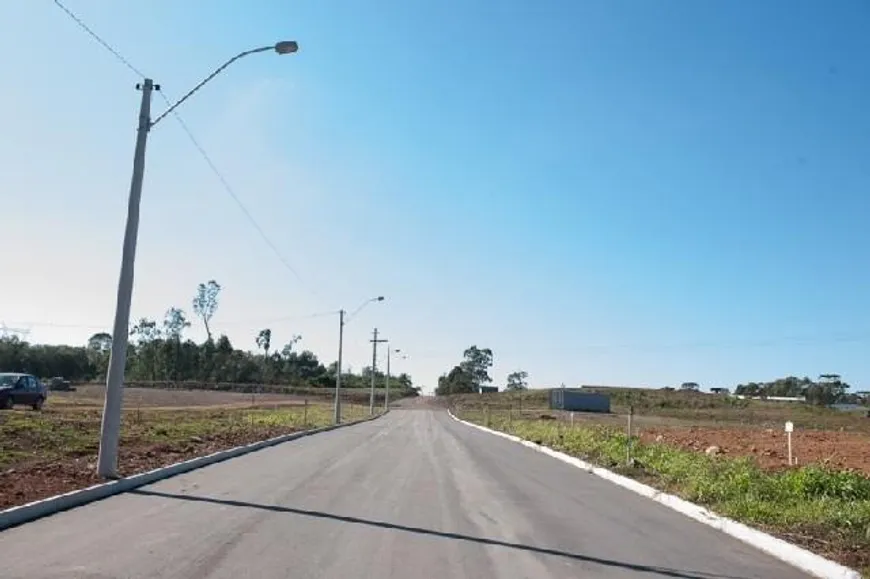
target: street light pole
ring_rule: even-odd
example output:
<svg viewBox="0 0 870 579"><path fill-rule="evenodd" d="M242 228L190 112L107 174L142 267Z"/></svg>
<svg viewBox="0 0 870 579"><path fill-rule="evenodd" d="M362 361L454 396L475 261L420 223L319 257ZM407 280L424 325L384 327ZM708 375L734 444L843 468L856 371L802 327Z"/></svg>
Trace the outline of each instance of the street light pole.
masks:
<svg viewBox="0 0 870 579"><path fill-rule="evenodd" d="M150 115L151 96L154 86L152 79L146 78L142 84L137 86L142 92L132 177L128 205L128 212L122 254L122 261L117 292L115 319L113 325L112 344L108 370L98 460L98 475L107 478L116 478L122 402L123 394L122 389L128 342L129 322L134 276L134 264L138 232L140 203L144 174L147 136L151 126Z"/></svg>
<svg viewBox="0 0 870 579"><path fill-rule="evenodd" d="M384 407L385 411L389 409L389 400L390 388L391 370L390 365L391 357L391 353L401 354L401 349L395 348L397 349L388 348L387 354L387 371L386 375L385 402ZM406 355L401 357L405 359Z"/></svg>
<svg viewBox="0 0 870 579"><path fill-rule="evenodd" d="M341 420L341 407L340 396L343 349L343 329L346 323L362 310L366 306L370 303L384 301L384 296L379 296L365 301L349 316L345 318L346 313L343 309L339 311L340 328L339 329L339 350L338 355L336 383L334 398L334 424L340 424Z"/></svg>
<svg viewBox="0 0 870 579"><path fill-rule="evenodd" d="M390 377L390 369L391 349L389 343L387 345L387 370L385 380L385 392L384 411L386 412L389 408L389 399Z"/></svg>
<svg viewBox="0 0 870 579"><path fill-rule="evenodd" d="M373 338L371 341L373 345L373 352L371 372L370 408L370 415L374 415L375 395L376 372L377 362L377 345L380 343L384 343L389 341L382 339L378 339L378 330L376 327L373 331Z"/></svg>
<svg viewBox="0 0 870 579"><path fill-rule="evenodd" d="M161 88L147 77L142 84L136 86L142 93L132 178L128 203L128 212L122 254L122 261L119 279L110 358L106 381L106 394L102 419L97 471L103 478L117 478L117 461L120 432L124 373L126 362L136 247L138 234L140 199L143 185L147 136L151 128L232 63L246 55L273 50L279 54L290 54L299 50L296 41L282 41L274 45L258 48L240 53L226 62L151 122L150 109L152 91Z"/></svg>
<svg viewBox="0 0 870 579"><path fill-rule="evenodd" d="M345 312L342 308L339 312L339 321L340 319L338 355L335 392L334 409L334 424L338 425L341 421L341 408L340 395L341 381L342 363L343 341L343 330L345 322Z"/></svg>

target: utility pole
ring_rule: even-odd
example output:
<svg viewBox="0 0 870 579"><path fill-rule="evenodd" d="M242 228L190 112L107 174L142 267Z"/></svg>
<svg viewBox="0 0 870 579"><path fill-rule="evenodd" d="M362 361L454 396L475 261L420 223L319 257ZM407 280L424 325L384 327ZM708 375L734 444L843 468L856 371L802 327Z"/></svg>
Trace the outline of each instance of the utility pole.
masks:
<svg viewBox="0 0 870 579"><path fill-rule="evenodd" d="M382 296L378 296L365 301L353 312L348 316L346 316L347 312L343 309L339 310L339 345L337 368L336 383L334 397L334 423L339 424L341 420L341 406L340 395L342 368L343 344L343 329L346 323L352 319L357 314L368 304L374 302L380 302L386 299Z"/></svg>
<svg viewBox="0 0 870 579"><path fill-rule="evenodd" d="M384 411L388 411L389 407L390 377L390 367L391 353L392 349L388 343L387 350L387 369L385 383L385 392Z"/></svg>
<svg viewBox="0 0 870 579"><path fill-rule="evenodd" d="M340 325L339 330L339 338L338 353L337 370L335 391L334 412L334 424L340 424L341 420L341 408L340 393L341 383L342 363L343 341L343 330L345 322L345 312L342 308L339 312Z"/></svg>
<svg viewBox="0 0 870 579"><path fill-rule="evenodd" d="M371 372L371 381L370 404L370 415L374 415L375 391L376 370L377 354L377 347L378 343L384 343L388 340L378 339L378 330L376 327L373 331L373 338L371 341L373 345L373 358Z"/></svg>
<svg viewBox="0 0 870 579"><path fill-rule="evenodd" d="M145 154L148 131L234 62L251 54L273 51L280 55L291 54L298 51L298 44L294 41L281 41L275 44L241 52L216 69L180 99L166 109L152 121L150 117L152 91L161 89L148 78L135 87L142 91L137 138L134 157L133 172L128 203L128 212L122 254L122 261L119 279L110 359L106 382L106 394L101 427L100 444L97 468L98 474L106 478L117 478L117 459L120 431L124 373L127 353L130 311L139 220L140 201L144 176Z"/></svg>
<svg viewBox="0 0 870 579"><path fill-rule="evenodd" d="M150 112L152 91L160 87L153 84L152 79L146 78L141 85L137 84L136 88L142 91L137 137L134 156L133 172L128 203L128 212L123 247L112 339L112 346L107 375L106 392L102 421L100 445L98 459L98 474L105 478L117 478L117 459L119 442L123 393L123 382L128 341L131 300L134 277L134 265L138 232L140 202L144 176L147 136L151 126Z"/></svg>

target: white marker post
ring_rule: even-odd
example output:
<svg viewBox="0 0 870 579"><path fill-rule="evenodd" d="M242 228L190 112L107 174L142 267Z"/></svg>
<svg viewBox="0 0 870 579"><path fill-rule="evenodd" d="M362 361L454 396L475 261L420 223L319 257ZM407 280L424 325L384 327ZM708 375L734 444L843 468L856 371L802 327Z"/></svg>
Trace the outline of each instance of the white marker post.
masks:
<svg viewBox="0 0 870 579"><path fill-rule="evenodd" d="M789 466L793 465L792 450L792 433L794 429L794 424L790 421L785 422L785 431L787 435L788 453L788 462Z"/></svg>

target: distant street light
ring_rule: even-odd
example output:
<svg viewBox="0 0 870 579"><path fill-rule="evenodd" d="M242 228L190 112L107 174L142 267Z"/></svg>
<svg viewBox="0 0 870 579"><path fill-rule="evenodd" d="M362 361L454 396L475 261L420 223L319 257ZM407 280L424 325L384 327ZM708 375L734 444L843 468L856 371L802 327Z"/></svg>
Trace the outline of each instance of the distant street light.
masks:
<svg viewBox="0 0 870 579"><path fill-rule="evenodd" d="M344 309L339 310L340 325L339 332L339 343L335 390L334 399L334 424L340 424L341 420L341 407L340 394L342 367L343 345L343 329L346 323L361 311L364 307L373 302L385 301L383 296L379 296L365 301L345 320L346 313Z"/></svg>
<svg viewBox="0 0 870 579"><path fill-rule="evenodd" d="M106 384L106 395L102 420L99 453L97 470L99 475L106 478L116 478L123 392L124 371L126 367L130 312L134 274L134 267L139 221L139 211L144 175L147 136L150 129L231 64L242 57L261 52L272 51L282 55L296 52L298 48L296 41L281 41L276 44L242 52L223 64L167 109L152 122L150 118L152 90L161 90L149 77L136 87L142 90L137 136L128 206L128 212L122 254L122 261L117 293L116 309L112 337L112 345Z"/></svg>
<svg viewBox="0 0 870 579"><path fill-rule="evenodd" d="M387 369L385 385L385 398L384 409L386 412L389 408L389 402L390 384L391 372L390 365L391 353L401 354L402 350L397 348L393 349L388 347L387 352ZM400 359L407 359L407 355L402 355Z"/></svg>

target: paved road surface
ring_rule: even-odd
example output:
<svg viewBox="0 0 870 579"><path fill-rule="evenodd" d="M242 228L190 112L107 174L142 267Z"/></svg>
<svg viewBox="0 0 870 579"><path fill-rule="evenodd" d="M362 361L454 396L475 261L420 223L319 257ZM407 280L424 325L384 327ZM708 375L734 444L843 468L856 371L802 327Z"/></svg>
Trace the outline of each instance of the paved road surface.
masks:
<svg viewBox="0 0 870 579"><path fill-rule="evenodd" d="M528 449L454 422L444 411L399 409L376 421L291 442L187 474L0 533L0 577L42 579L170 578L174 579L313 578L439 579L460 578L601 578L778 579L804 577L800 572L750 547L586 473Z"/></svg>

